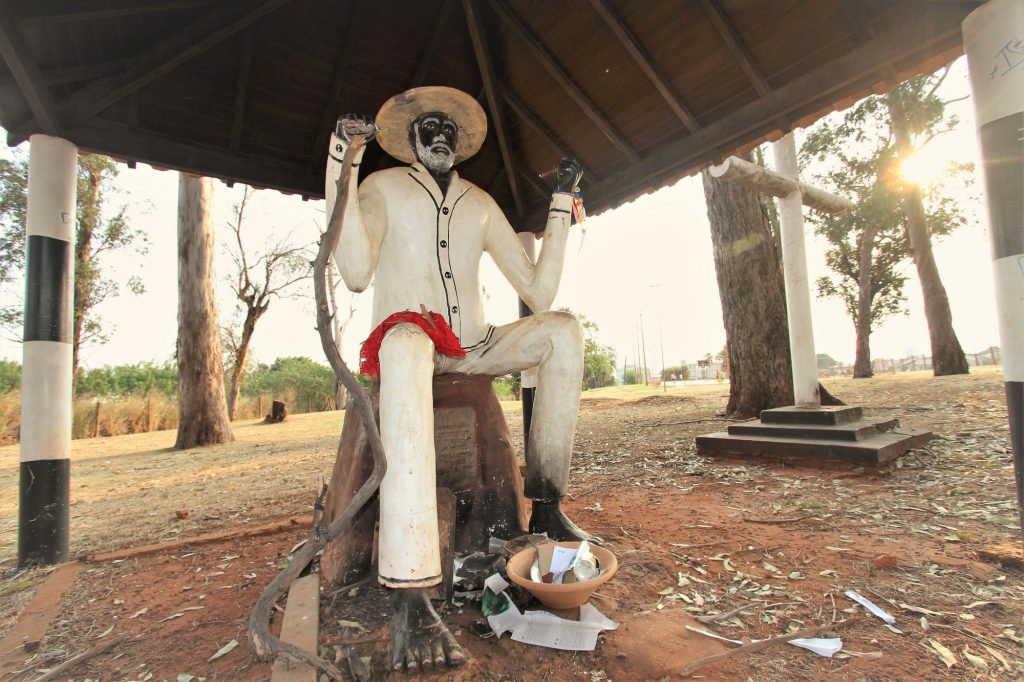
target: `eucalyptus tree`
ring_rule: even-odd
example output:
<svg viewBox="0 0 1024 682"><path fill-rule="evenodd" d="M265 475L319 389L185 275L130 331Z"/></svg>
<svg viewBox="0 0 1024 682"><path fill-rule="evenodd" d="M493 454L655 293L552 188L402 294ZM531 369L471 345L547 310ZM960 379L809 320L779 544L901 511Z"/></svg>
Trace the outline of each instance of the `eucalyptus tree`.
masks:
<svg viewBox="0 0 1024 682"><path fill-rule="evenodd" d="M913 78L898 85L888 95L867 97L841 116L827 118L814 127L804 141L802 161L816 182L853 199L857 208L845 216L834 216L811 212L817 233L831 244L825 258L833 274L817 280L819 295L840 299L853 322L857 335L854 377L872 376L869 340L872 329L890 315L905 311L905 265L912 258L921 283L933 357L933 370L936 375L967 373L966 361L953 327L948 299L932 253L931 238L945 235L968 221L957 200L948 193L953 183L964 182L970 164L952 164L937 181L923 188L901 172L901 165L920 149L957 124L956 118L945 114L946 103L936 93L949 70L940 73Z"/></svg>

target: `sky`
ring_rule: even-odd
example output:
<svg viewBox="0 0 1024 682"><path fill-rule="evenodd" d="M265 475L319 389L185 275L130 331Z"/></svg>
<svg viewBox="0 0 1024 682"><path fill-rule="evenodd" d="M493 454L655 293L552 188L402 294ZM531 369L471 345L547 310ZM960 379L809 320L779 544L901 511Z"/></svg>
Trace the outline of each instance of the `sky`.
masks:
<svg viewBox="0 0 1024 682"><path fill-rule="evenodd" d="M723 348L725 340L701 178L697 175L590 219L571 233L561 286L553 307L566 307L598 324L597 341L616 350L619 367L633 364L642 329L650 371L684 362L691 363ZM109 275L123 282L133 275L141 276L147 292L134 297L123 286L121 296L102 303L98 310L111 333L109 343L82 348L81 361L85 368L146 361L163 362L173 358L177 323L176 224L178 174L139 164L135 170L122 166L111 206L127 205L129 219L150 236L147 254L112 255L106 261ZM972 218L971 223L935 244L935 256L949 297L955 328L964 350L970 354L999 344L987 220L972 105L969 99L950 105L962 124L925 149L920 169L936 171L955 161L976 163L974 187L961 201ZM311 282L304 282L294 299L275 299L256 329L253 345L256 361L268 363L278 357L303 355L324 362L315 325ZM267 190L256 192L246 225L247 244L254 250L289 233L296 243L315 243L324 220L324 204ZM930 353L920 288L912 263L907 263L907 314L887 318L871 335L871 351L874 358L896 358ZM811 292L816 351L850 364L854 360L854 327L837 299L819 299ZM491 324L509 323L518 317L516 296L486 255L481 269ZM368 335L372 289L355 298L356 312L344 335L344 356L354 366L359 342ZM231 235L227 225L243 188L216 182L214 222L219 245ZM228 285L231 263L221 246L216 263L222 325L236 317L236 306ZM810 281L828 273L824 258L826 245L805 222ZM947 100L969 93L965 61L960 59L942 89ZM21 360L21 344L0 338L0 358Z"/></svg>

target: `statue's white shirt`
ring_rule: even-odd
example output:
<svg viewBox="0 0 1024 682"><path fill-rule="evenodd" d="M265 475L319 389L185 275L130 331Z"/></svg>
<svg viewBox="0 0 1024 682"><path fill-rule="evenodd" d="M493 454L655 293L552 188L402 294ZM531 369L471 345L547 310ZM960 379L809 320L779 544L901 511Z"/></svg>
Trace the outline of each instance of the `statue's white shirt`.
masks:
<svg viewBox="0 0 1024 682"><path fill-rule="evenodd" d="M545 243L537 264L531 263L502 211L488 194L452 171L447 192L443 195L429 172L419 162L409 167L392 168L372 174L359 185L355 201L348 201L335 259L348 288L361 292L374 276L373 327L393 313L408 310L419 312L421 305L444 316L466 350L485 343L492 328L486 321L478 269L483 252L487 251L517 292L537 313L549 309L558 287L569 224L572 198L562 193L553 197L546 228ZM334 138L328 163L326 189L328 216L333 208L340 169L340 140Z"/></svg>

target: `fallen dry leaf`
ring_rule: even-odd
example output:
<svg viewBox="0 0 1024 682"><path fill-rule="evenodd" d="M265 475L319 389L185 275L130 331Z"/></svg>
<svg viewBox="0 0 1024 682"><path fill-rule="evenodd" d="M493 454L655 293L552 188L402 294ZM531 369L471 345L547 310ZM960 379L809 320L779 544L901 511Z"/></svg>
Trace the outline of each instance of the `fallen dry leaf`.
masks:
<svg viewBox="0 0 1024 682"><path fill-rule="evenodd" d="M238 646L238 642L236 639L232 639L209 658L207 662L211 662L229 653Z"/></svg>
<svg viewBox="0 0 1024 682"><path fill-rule="evenodd" d="M948 667L946 668L951 668L958 664L958 660L953 652L936 640L934 639L929 639L928 641L930 645Z"/></svg>

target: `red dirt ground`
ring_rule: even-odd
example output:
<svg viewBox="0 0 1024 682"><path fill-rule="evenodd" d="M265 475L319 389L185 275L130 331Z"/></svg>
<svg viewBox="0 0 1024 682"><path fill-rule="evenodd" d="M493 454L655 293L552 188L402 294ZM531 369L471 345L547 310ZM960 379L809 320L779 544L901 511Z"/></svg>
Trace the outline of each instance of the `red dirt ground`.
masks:
<svg viewBox="0 0 1024 682"><path fill-rule="evenodd" d="M840 631L845 654L831 660L785 644L701 669L695 676L712 680L767 680L1020 679L1024 666L1024 573L979 560L977 550L988 543L1019 542L1005 414L998 374L978 372L966 378L881 377L869 382L828 382L830 391L875 415L896 414L907 427L935 429L939 438L886 471L823 470L741 461L711 461L693 454L692 435L718 429L727 389L631 401L584 401L579 427L569 512L582 526L602 535L621 562L619 572L593 603L621 627L603 634L596 652L560 652L477 636L478 606L468 602L445 617L471 658L467 668L424 678L462 680L673 680L689 661L730 648L684 629L692 623L734 639L764 638L794 629L851 619ZM277 534L188 547L123 561L86 564L28 670L47 667L39 654L52 653L51 666L94 645L111 625L110 638L126 634L129 639L73 671L72 680L176 680L183 672L210 680L266 680L271 666L252 662L244 642L251 603L308 531L298 528ZM386 607L376 588L362 588L356 596L324 597L321 647L333 658L339 619L356 620L380 640L359 646L359 654L375 659L375 680L400 677L384 671ZM853 588L897 617L892 630L843 595ZM696 619L748 604L755 606L724 622L700 625ZM206 660L233 638L241 644L213 663ZM312 489L282 503L292 508L312 498ZM8 569L0 588L17 575Z"/></svg>

